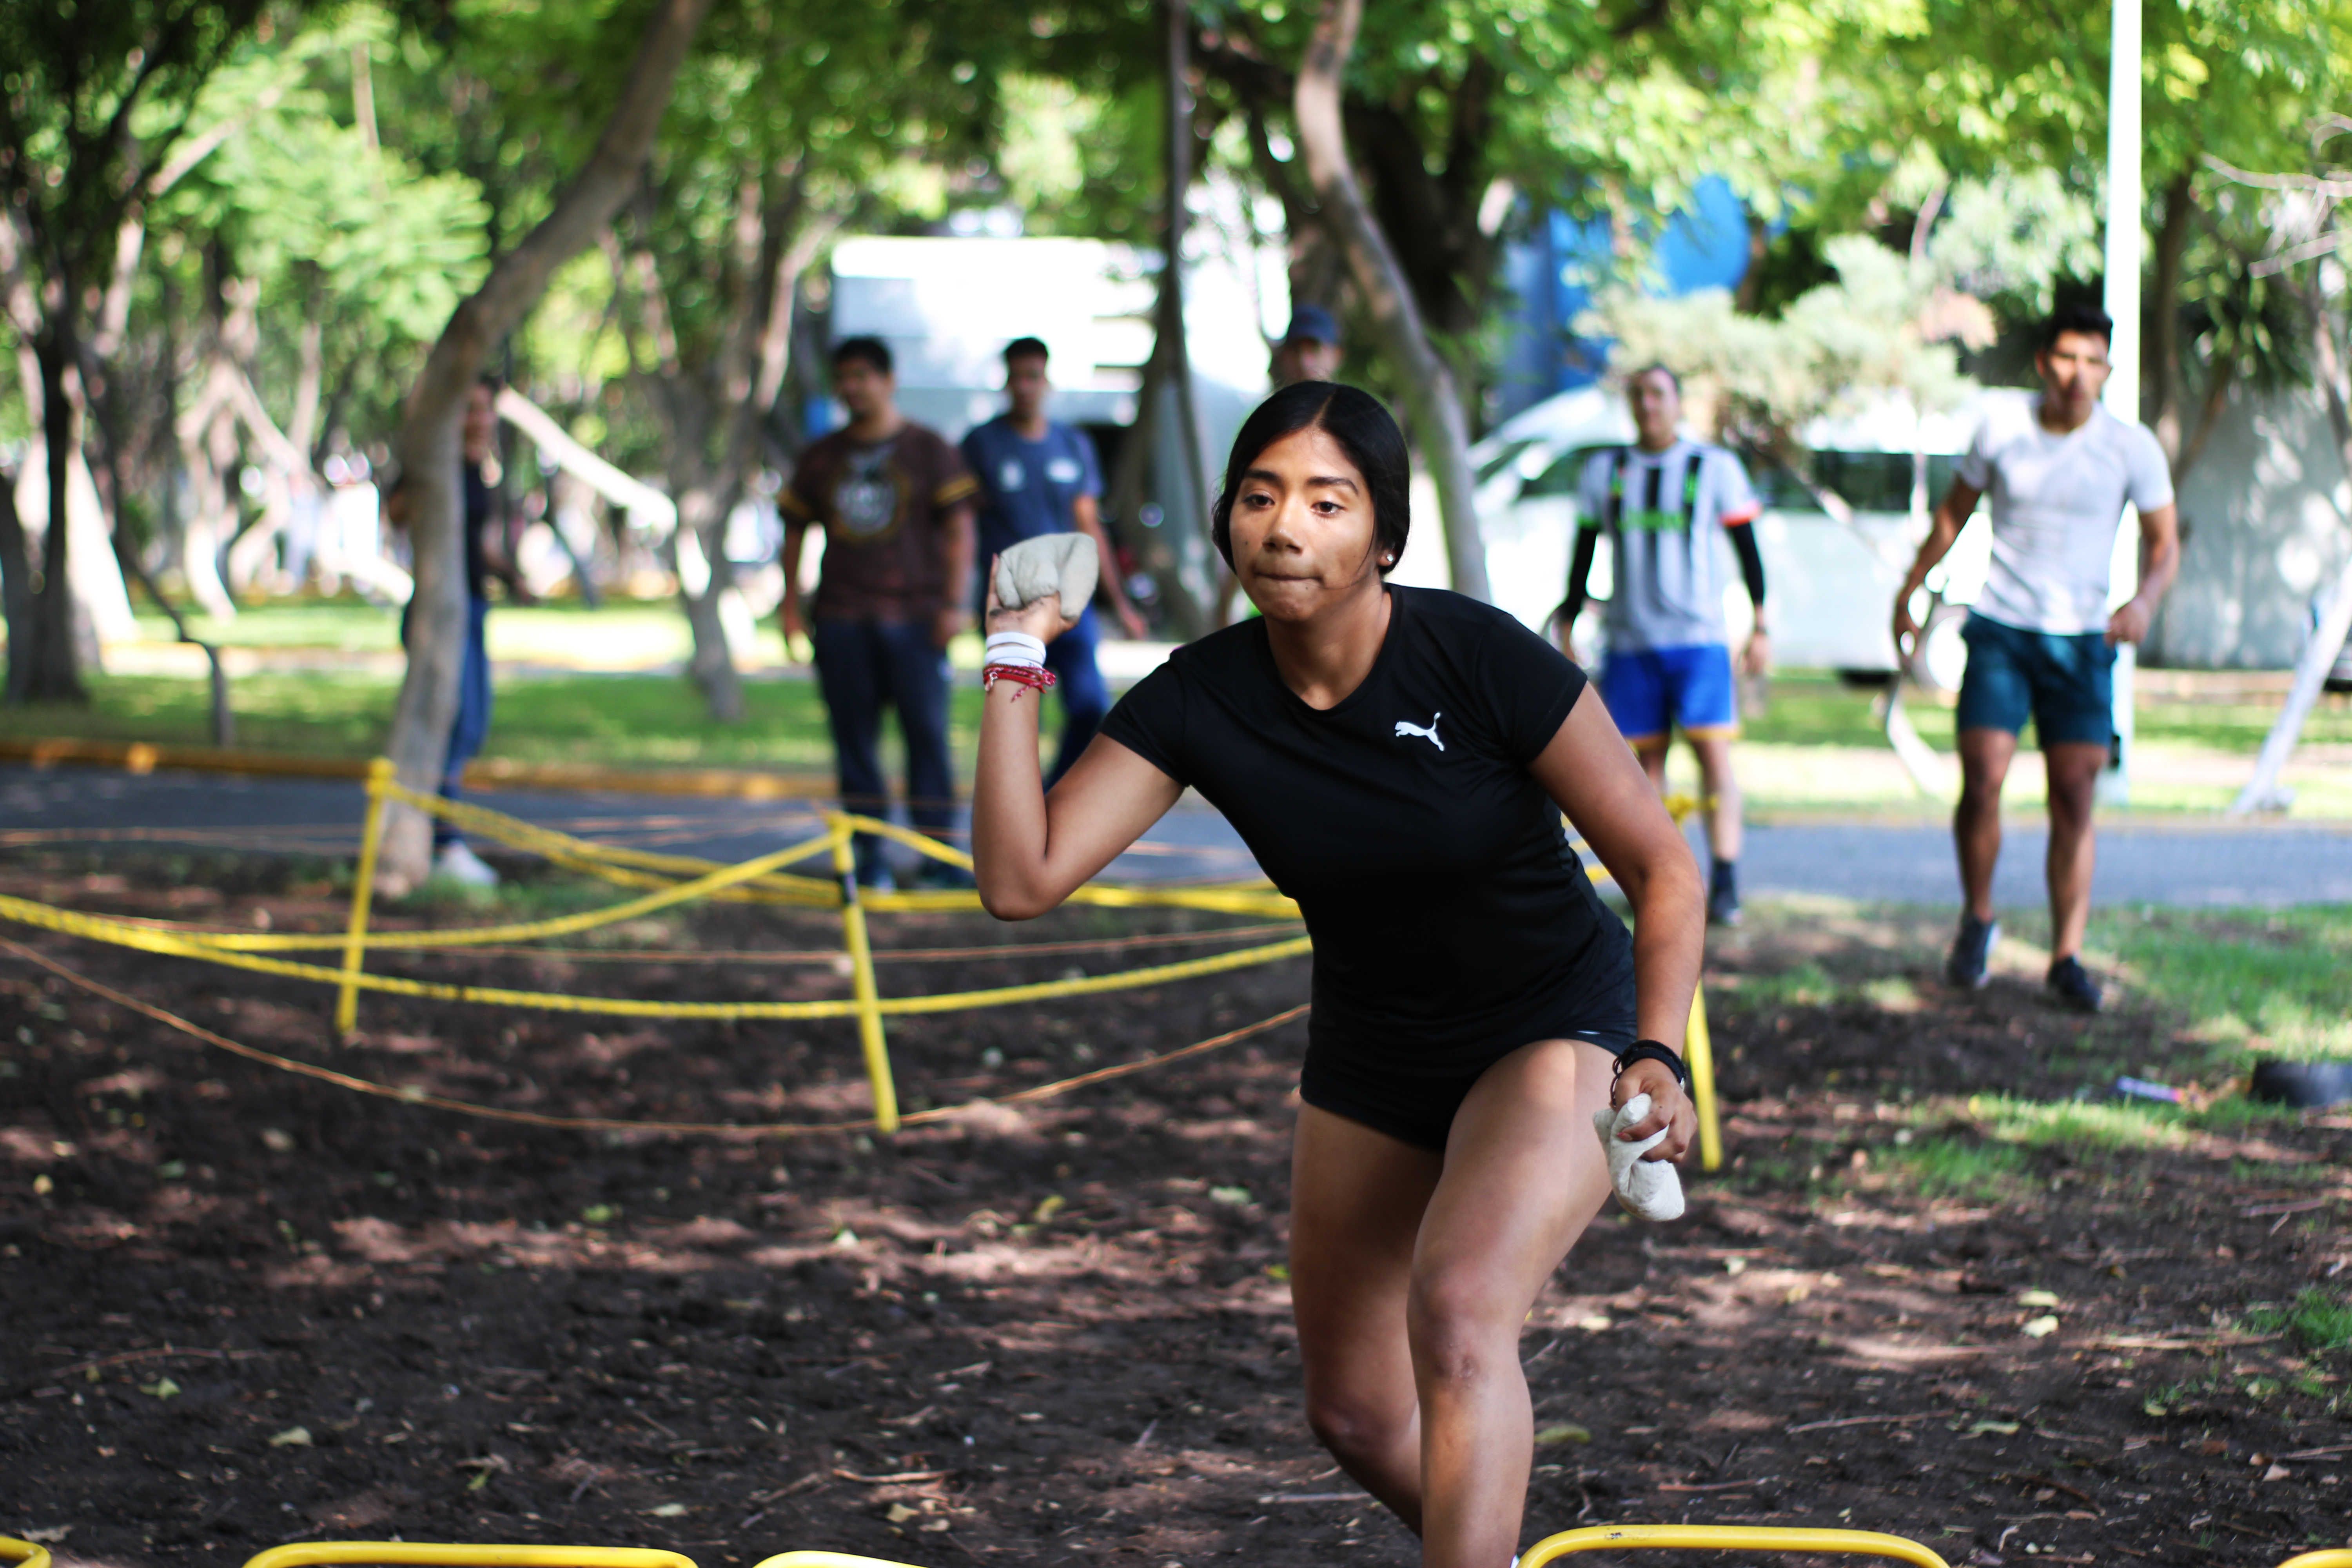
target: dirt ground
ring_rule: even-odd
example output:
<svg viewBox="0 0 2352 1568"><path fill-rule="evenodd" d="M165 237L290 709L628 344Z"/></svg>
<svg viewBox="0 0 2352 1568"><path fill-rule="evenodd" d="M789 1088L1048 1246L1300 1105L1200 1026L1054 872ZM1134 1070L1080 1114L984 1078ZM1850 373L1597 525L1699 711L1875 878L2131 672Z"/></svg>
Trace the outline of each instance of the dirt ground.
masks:
<svg viewBox="0 0 2352 1568"><path fill-rule="evenodd" d="M898 1136L730 1140L540 1131L365 1097L233 1058L0 953L0 1533L43 1532L66 1564L232 1563L273 1542L321 1536L669 1545L709 1566L812 1546L921 1563L1414 1563L1413 1542L1328 1463L1304 1428L1284 1277L1288 1140L1303 1025L1035 1105L975 1108ZM2163 1067L2176 1026L2130 1000L2086 1027L2011 983L1958 998L1933 980L1939 922L1766 910L1709 958L1729 1158L1678 1224L1652 1229L1605 1215L1543 1294L1522 1341L1541 1437L1524 1538L1601 1521L1841 1524L1913 1536L1954 1562L2264 1563L2352 1535L2352 1413L2337 1416L2343 1365L2262 1315L2343 1268L2344 1124L2189 1121L2155 1147L1990 1146L1969 1093L2063 1100L2106 1055ZM632 1119L850 1120L866 1109L850 1026L670 1026L368 999L360 1044L331 1048L319 989L7 929L3 934L227 1037L365 1077L496 1106ZM909 1105L957 1104L1186 1044L1303 1002L1303 961L1097 999L895 1023L891 1047ZM0 859L0 890L121 913L333 930L342 906L314 867L38 853ZM535 955L404 960L407 973L676 998L841 994L832 963ZM1020 929L947 915L877 921L886 948L1089 942L1208 930L1208 918L1072 911ZM1152 963L1217 948L1168 942L887 964L886 993L924 992ZM833 921L732 908L640 926L627 939L667 951L832 951ZM1864 984L1812 998L1769 982L1801 963Z"/></svg>

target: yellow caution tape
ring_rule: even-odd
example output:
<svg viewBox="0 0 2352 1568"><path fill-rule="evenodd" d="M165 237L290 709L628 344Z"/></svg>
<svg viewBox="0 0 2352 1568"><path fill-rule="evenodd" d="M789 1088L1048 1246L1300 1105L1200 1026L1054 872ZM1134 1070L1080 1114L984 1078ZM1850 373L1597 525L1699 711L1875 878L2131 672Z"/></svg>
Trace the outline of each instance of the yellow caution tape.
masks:
<svg viewBox="0 0 2352 1568"><path fill-rule="evenodd" d="M856 1016L861 1009L854 999L794 1002L681 1002L603 997L449 984L331 968L230 950L173 933L0 894L0 917L32 927L139 950L316 983L454 1002L631 1016L711 1019L809 1019ZM1227 953L1109 974L932 995L878 999L873 1005L882 1015L929 1014L1113 991L1217 973L1300 956L1311 952L1311 939L1303 936ZM759 861L733 869L748 877Z"/></svg>

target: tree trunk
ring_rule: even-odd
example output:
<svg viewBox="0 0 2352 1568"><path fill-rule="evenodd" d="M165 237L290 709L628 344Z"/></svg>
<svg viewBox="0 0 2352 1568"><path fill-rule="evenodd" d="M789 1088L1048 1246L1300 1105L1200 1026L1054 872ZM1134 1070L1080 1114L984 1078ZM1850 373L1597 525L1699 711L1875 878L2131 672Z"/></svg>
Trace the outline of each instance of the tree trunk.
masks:
<svg viewBox="0 0 2352 1568"><path fill-rule="evenodd" d="M81 462L81 411L78 395L79 357L71 309L51 311L35 345L42 383L42 424L47 462L47 519L39 585L35 595L32 634L21 649L27 667L21 690L26 700L88 702L77 658L82 608L72 589L69 559L71 481ZM73 279L63 279L62 299L72 302L79 295ZM17 645L11 640L11 664L20 656Z"/></svg>
<svg viewBox="0 0 2352 1568"><path fill-rule="evenodd" d="M1190 365L1183 277L1183 246L1188 225L1193 132L1189 58L1188 0L1165 0L1163 256L1156 321L1154 358L1159 367L1161 409L1154 426L1175 454L1158 543L1164 557L1161 576L1175 630L1188 640L1213 628L1209 609L1217 593L1206 492L1213 458L1203 450Z"/></svg>
<svg viewBox="0 0 2352 1568"><path fill-rule="evenodd" d="M2190 173L2182 170L2168 184L2163 218L2156 238L2152 297L2147 308L2147 351L2142 380L2147 419L2171 463L2175 484L2195 459L2182 428L2181 408L2183 383L2179 325L2179 294L2183 262L2196 208ZM2226 375L2209 376L2209 383L2218 379L2226 384Z"/></svg>
<svg viewBox="0 0 2352 1568"><path fill-rule="evenodd" d="M1325 220L1346 256L1356 289L1402 381L1409 419L1437 494L1453 585L1457 591L1484 601L1490 597L1483 542L1475 510L1475 481L1469 460L1467 426L1454 375L1431 342L1409 283L1365 203L1349 158L1342 120L1341 79L1361 19L1362 0L1325 0L1298 76L1294 102L1301 149Z"/></svg>
<svg viewBox="0 0 2352 1568"><path fill-rule="evenodd" d="M461 424L467 395L493 347L514 329L541 297L552 273L605 227L635 185L669 101L678 70L712 0L659 0L610 119L591 158L559 195L551 211L517 247L501 257L479 289L457 307L409 394L395 444L404 480L416 581L409 621L407 669L386 746L401 784L419 793L437 788L457 707L467 601L461 540ZM430 823L410 807L387 812L378 884L394 896L421 881L430 867Z"/></svg>
<svg viewBox="0 0 2352 1568"><path fill-rule="evenodd" d="M6 669L5 701L12 706L24 700L23 683L29 674L29 660L16 656L15 650L31 646L34 624L31 564L26 538L16 503L13 476L0 473L0 604L4 608L11 655Z"/></svg>

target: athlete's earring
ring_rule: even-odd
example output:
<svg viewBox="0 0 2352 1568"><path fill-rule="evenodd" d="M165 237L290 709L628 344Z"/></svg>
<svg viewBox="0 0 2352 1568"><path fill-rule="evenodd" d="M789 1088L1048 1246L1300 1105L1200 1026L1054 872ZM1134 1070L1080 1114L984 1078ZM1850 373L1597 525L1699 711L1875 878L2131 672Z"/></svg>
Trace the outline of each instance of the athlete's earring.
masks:
<svg viewBox="0 0 2352 1568"><path fill-rule="evenodd" d="M1384 552L1381 558L1381 565L1386 566L1393 565L1395 558L1393 553Z"/></svg>

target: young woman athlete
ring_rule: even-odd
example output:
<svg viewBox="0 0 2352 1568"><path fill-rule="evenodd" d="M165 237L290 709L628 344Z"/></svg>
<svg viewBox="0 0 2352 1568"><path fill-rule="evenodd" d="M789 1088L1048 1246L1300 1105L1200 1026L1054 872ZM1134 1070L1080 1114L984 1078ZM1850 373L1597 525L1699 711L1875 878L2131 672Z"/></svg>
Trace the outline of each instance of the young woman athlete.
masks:
<svg viewBox="0 0 2352 1568"><path fill-rule="evenodd" d="M1040 786L1037 696L1019 668L991 681L981 731L972 837L981 899L1001 919L1043 915L1124 850L1192 786L1225 814L1275 883L1297 900L1315 942L1312 1016L1294 1150L1290 1269L1310 1426L1337 1460L1422 1539L1430 1568L1505 1568L1517 1548L1532 1448L1532 1415L1517 1351L1525 1314L1611 1190L1592 1114L1646 1092L1654 1112L1622 1136L1667 1135L1648 1159L1679 1157L1695 1125L1677 1057L1699 970L1705 900L1695 860L1582 672L1509 616L1464 596L1385 584L1409 531L1407 449L1386 409L1361 390L1310 382L1278 391L1242 427L1213 512L1214 540L1261 616L1190 644L1132 689L1050 796ZM1015 611L991 605L992 658L1024 663L1020 634L1048 641L1069 623L1051 596ZM1598 900L1559 824L1563 810L1618 881L1638 916L1633 936Z"/></svg>

